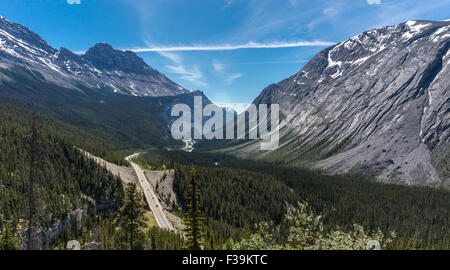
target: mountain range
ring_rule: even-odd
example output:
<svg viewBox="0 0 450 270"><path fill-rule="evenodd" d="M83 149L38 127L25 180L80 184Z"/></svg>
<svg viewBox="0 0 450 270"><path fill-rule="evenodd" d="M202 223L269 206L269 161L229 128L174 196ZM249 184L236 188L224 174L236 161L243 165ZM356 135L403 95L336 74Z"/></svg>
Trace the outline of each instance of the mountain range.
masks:
<svg viewBox="0 0 450 270"><path fill-rule="evenodd" d="M83 91L80 85L90 88L99 89L103 91L138 96L171 96L190 92L169 79L165 75L150 67L138 56L134 52L115 50L108 44L100 43L91 48L83 55L78 55L65 48L57 50L48 45L42 38L22 25L10 22L4 18L0 18L0 58L1 67L6 68L19 65L31 70L39 72L46 80L65 87Z"/></svg>
<svg viewBox="0 0 450 270"><path fill-rule="evenodd" d="M183 144L172 139L170 135L170 108L176 103L182 102L192 105L194 96L202 95L205 104L211 103L201 91L191 91L185 89L148 65L133 52L117 50L104 43L97 44L82 55L78 55L65 48L58 50L51 47L38 35L24 26L0 17L0 101L47 114L83 128L113 144L119 149L129 149L144 148L150 146L171 147Z"/></svg>
<svg viewBox="0 0 450 270"><path fill-rule="evenodd" d="M435 185L448 185L450 181L449 150L450 100L450 21L409 21L398 25L380 28L365 32L320 52L297 73L281 82L269 86L254 100L253 104L280 104L281 118L281 144L278 150L271 152L260 152L254 141L236 145L234 141L228 148L228 152L241 155L287 162L296 165L306 165L333 173L347 173L375 175L382 181L406 184Z"/></svg>
<svg viewBox="0 0 450 270"><path fill-rule="evenodd" d="M334 174L347 173L373 175L386 182L437 186L450 185L449 149L450 21L409 21L399 25L380 28L363 33L320 52L297 73L281 82L267 86L255 100L254 104L279 104L281 116L281 136L280 147L277 151L261 152L256 141L234 141L227 144L218 143L215 149L240 156L284 162L291 165L312 167ZM20 24L13 23L0 17L0 101L42 112L84 128L93 134L116 144L118 148L171 147L178 144L170 136L170 106L181 101L190 104L194 95L203 95L205 103L211 103L202 92L187 90L148 65L133 52L116 50L104 43L97 44L82 55L78 55L65 48L54 49L35 33Z"/></svg>

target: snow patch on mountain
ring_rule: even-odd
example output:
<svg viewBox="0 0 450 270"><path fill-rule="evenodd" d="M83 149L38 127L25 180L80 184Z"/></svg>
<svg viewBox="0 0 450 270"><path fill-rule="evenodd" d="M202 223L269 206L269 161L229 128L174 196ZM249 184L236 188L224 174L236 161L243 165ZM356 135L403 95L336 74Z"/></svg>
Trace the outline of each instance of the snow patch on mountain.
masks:
<svg viewBox="0 0 450 270"><path fill-rule="evenodd" d="M234 111L238 113L239 114L245 111L251 104L249 103L234 103L218 102L214 102L214 104L229 111Z"/></svg>
<svg viewBox="0 0 450 270"><path fill-rule="evenodd" d="M406 24L409 28L411 30L403 35L403 36L405 39L409 39L422 32L423 29L428 27L432 25L429 23L419 23L416 21L410 21L406 22Z"/></svg>
<svg viewBox="0 0 450 270"><path fill-rule="evenodd" d="M133 52L116 50L107 44L101 43L97 44L83 55L78 55L64 48L57 50L51 47L36 34L20 24L12 23L1 17L0 22L0 64L11 67L19 65L34 72L38 72L47 80L64 87L71 88L78 91L84 91L88 88L95 88L116 93L138 96L170 96L188 93L187 90L170 80L165 76L149 66Z"/></svg>

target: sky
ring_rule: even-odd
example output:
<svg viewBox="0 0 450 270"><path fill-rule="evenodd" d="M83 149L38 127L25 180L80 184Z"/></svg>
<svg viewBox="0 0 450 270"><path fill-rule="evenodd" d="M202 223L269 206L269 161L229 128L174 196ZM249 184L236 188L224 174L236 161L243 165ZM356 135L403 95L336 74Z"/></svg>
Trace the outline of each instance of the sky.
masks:
<svg viewBox="0 0 450 270"><path fill-rule="evenodd" d="M450 18L450 0L258 0L48 0L9 0L0 2L0 14L11 21L23 24L38 34L52 46L56 48L64 47L80 54L98 42L110 43L116 49L133 50L150 65L187 89L203 91L213 102L228 103L250 103L266 87L296 73L316 54L327 47L370 29L396 24L409 20L444 20Z"/></svg>

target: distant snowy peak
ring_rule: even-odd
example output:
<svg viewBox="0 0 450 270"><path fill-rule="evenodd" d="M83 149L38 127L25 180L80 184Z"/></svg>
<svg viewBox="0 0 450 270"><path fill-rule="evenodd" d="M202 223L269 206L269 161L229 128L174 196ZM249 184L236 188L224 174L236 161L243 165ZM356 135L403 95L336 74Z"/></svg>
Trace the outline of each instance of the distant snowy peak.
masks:
<svg viewBox="0 0 450 270"><path fill-rule="evenodd" d="M156 70L152 68L133 52L116 50L110 45L105 43L98 43L83 55L78 55L65 48L57 50L48 45L41 37L22 25L10 22L1 16L0 21L0 67L9 68L19 65L38 72L47 80L65 87L83 91L87 88L94 88L104 91L137 96L172 96L190 92L178 85Z"/></svg>
<svg viewBox="0 0 450 270"><path fill-rule="evenodd" d="M230 103L214 102L214 104L228 111L234 112L232 111L234 111L238 113L239 114L245 111L250 105L250 103Z"/></svg>

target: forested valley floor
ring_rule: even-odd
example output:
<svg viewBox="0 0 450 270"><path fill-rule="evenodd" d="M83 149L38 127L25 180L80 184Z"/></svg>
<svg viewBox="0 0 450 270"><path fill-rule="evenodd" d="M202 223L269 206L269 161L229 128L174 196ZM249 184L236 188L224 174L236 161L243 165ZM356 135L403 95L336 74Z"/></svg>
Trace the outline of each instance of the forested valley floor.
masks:
<svg viewBox="0 0 450 270"><path fill-rule="evenodd" d="M174 169L174 191L180 203L172 212L186 221L190 203L191 169L195 167L199 192L199 213L204 219L202 247L206 249L257 248L266 249L275 248L302 249L315 248L357 248L362 245L344 246L334 246L331 240L344 236L356 243L356 239L365 239L371 236L387 240L383 248L394 249L450 249L450 191L436 188L402 186L378 183L373 178L349 175L329 176L317 171L258 161L240 159L218 153L171 151L151 148L137 158L137 162L148 169L159 170ZM172 232L161 230L140 216L135 223L126 212L129 207L149 211L143 203L133 204L133 199L144 202L136 190L128 190L118 178L79 151L75 146L122 165L128 165L123 159L132 149L117 151L117 147L81 129L52 118L0 103L0 232L0 249L26 248L27 235L31 202L35 220L35 248L64 249L68 240L78 240L89 249L180 249L187 246L183 232ZM30 202L30 150L33 143L39 150L37 156L39 168L35 170L35 200ZM138 234L143 241L137 246L128 236L128 229L133 230L133 226L128 224L136 224ZM33 141L31 121L37 117L39 125L39 138ZM309 235L301 231L307 227L315 234ZM72 218L75 212L80 218Z"/></svg>

